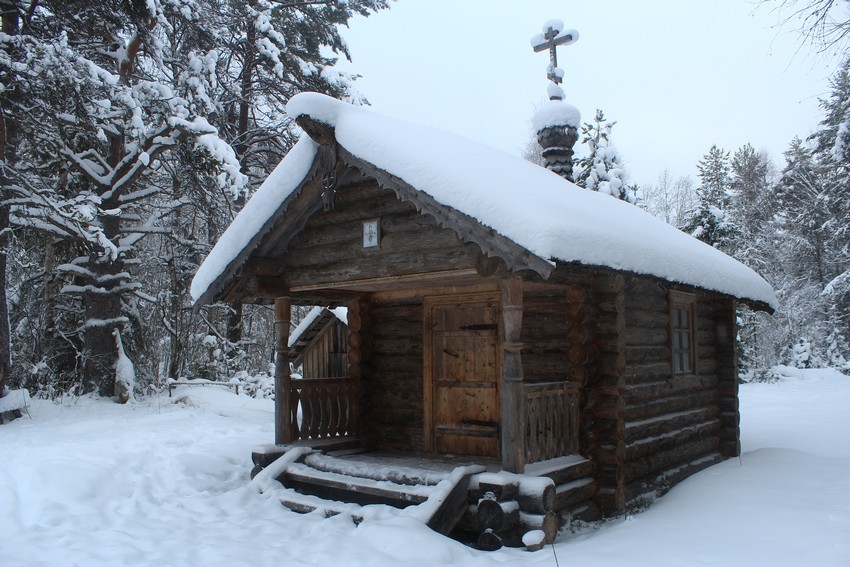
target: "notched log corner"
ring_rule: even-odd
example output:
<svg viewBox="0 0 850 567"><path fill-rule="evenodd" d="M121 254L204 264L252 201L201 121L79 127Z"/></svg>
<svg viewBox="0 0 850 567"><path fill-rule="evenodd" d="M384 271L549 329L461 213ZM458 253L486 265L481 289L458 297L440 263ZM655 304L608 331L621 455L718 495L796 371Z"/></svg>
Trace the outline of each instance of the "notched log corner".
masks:
<svg viewBox="0 0 850 567"><path fill-rule="evenodd" d="M298 125L316 142L321 145L331 145L335 144L335 131L333 127L306 114L298 116L295 120Z"/></svg>

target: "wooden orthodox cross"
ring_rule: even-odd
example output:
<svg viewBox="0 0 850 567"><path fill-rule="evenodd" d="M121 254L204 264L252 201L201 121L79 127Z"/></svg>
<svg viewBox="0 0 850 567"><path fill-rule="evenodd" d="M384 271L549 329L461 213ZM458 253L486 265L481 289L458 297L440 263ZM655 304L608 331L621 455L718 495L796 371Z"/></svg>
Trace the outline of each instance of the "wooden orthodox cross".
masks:
<svg viewBox="0 0 850 567"><path fill-rule="evenodd" d="M534 45L533 49L535 53L548 49L550 53L550 62L549 71L546 77L556 83L562 83L562 78L554 70L558 67L557 60L556 47L563 44L573 42L573 36L570 34L566 34L561 37L557 36L562 32L550 26L542 36L547 41Z"/></svg>

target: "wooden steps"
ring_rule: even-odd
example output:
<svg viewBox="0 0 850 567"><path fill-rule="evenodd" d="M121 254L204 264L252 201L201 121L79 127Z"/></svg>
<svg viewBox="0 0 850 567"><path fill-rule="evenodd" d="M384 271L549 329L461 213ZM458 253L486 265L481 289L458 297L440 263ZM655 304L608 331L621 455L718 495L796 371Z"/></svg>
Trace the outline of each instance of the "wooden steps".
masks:
<svg viewBox="0 0 850 567"><path fill-rule="evenodd" d="M268 466L284 454L273 474L287 490L279 492L281 503L296 513L347 514L356 523L367 520L374 511L370 506L379 505L396 509L397 513L414 517L440 533L447 535L457 529L468 534L483 549L495 549L503 545L521 546L524 535L537 530L543 531L540 542L549 543L553 541L560 526L573 519L591 520L598 518L598 507L591 501L598 491L598 482L593 478L594 464L581 456L570 456L528 465L524 474L488 472L480 465L453 466L406 456L371 454L360 455L358 446L331 446L337 456L306 447L292 447L288 456L286 447L267 447L255 453L255 464Z"/></svg>
<svg viewBox="0 0 850 567"><path fill-rule="evenodd" d="M404 509L412 504L420 504L429 498L433 487L426 485L410 485L400 484L387 480L378 480L347 474L323 471L302 463L296 463L289 466L279 480L285 486L303 494L315 495L324 499L354 503L361 505L382 504Z"/></svg>
<svg viewBox="0 0 850 567"><path fill-rule="evenodd" d="M532 464L526 467L526 473L551 478L556 486L556 508L562 524L575 520L589 521L598 520L601 516L598 506L592 501L600 486L594 476L594 466L593 462L579 455L574 455Z"/></svg>
<svg viewBox="0 0 850 567"><path fill-rule="evenodd" d="M470 477L483 471L484 467L477 465L457 467L450 471L437 471L401 466L397 464L380 466L373 463L341 459L321 452L308 450L283 468L277 479L287 490L281 497L281 503L295 512L308 513L319 511L327 516L347 513L356 524L368 517L370 505L383 505L398 509L402 513L418 519L439 533L447 535L454 529L466 510L468 489ZM283 455L285 451L274 452L267 448L257 452L265 457L256 456L254 461L265 461L269 464ZM347 453L352 449L339 449Z"/></svg>

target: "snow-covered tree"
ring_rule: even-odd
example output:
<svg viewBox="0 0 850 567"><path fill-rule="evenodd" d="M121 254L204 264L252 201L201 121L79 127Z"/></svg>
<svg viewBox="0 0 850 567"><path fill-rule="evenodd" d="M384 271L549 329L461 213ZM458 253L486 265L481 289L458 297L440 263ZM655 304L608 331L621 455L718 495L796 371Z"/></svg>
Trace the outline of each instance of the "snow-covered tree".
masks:
<svg viewBox="0 0 850 567"><path fill-rule="evenodd" d="M782 307L771 319L760 321L759 335L789 362L793 362L794 349L788 345L799 345L800 337L806 337L812 354L809 363L839 364L850 355L847 339L850 329L850 235L847 220L850 216L850 155L844 146L843 133L847 122L850 91L846 64L833 79L831 96L822 102L824 117L819 128L807 143L795 137L785 155L786 164L777 183L771 185L759 205L748 210L752 203L740 200L736 191L736 214L742 227L742 243L737 253L767 276L777 291ZM780 352L779 345L786 345Z"/></svg>
<svg viewBox="0 0 850 567"><path fill-rule="evenodd" d="M678 228L683 229L688 219L688 215L695 205L695 197L694 182L692 178L686 175L674 179L669 170L665 169L658 177L655 184L641 188L641 198L639 205L655 216Z"/></svg>
<svg viewBox="0 0 850 567"><path fill-rule="evenodd" d="M219 89L214 100L208 102L216 108L214 124L236 151L242 173L248 176L253 188L260 183L294 143L295 135L290 130L290 119L284 112L286 101L300 91L313 91L360 102L362 98L352 88L353 76L333 69L338 55L349 57L348 50L337 29L355 15L366 15L388 6L385 0L358 0L315 2L280 2L272 0L216 0L215 15L208 15L212 35L219 41L217 47L205 55L215 70L213 78ZM242 305L232 305L225 335L232 351L242 339ZM234 206L237 211L245 202L238 199Z"/></svg>
<svg viewBox="0 0 850 567"><path fill-rule="evenodd" d="M617 198L634 204L637 200L634 188L627 185L627 175L620 158L619 153L611 143L611 132L616 122L606 121L603 111L597 109L596 113L592 122L587 122L581 126L582 143L588 147L588 155L575 160L580 172L575 180L577 185L588 189L605 193Z"/></svg>
<svg viewBox="0 0 850 567"><path fill-rule="evenodd" d="M832 336L844 337L845 343L838 346L845 358L850 357L850 346L845 342L850 336L850 221L850 130L850 58L847 58L831 81L832 91L829 98L820 102L825 114L821 127L811 138L814 143L814 154L822 168L822 190L817 196L816 209L825 216L819 232L823 242L824 253L822 259L825 284L820 295L828 305L828 327Z"/></svg>
<svg viewBox="0 0 850 567"><path fill-rule="evenodd" d="M686 230L698 239L724 251L730 251L736 236L736 228L731 213L732 206L731 191L731 170L728 152L714 145L698 164L700 184L696 189L697 205L690 215Z"/></svg>
<svg viewBox="0 0 850 567"><path fill-rule="evenodd" d="M13 149L23 159L5 161L8 182L3 185L16 242L37 242L15 257L15 269L45 268L35 280L14 274L16 306L15 329L23 338L43 322L46 340L53 337L68 350L64 369L80 376L77 360L84 361L85 385L111 395L117 351L112 331L119 328L127 355L144 347L155 353L172 337L164 371L171 375L194 365L186 356L200 324L210 330L216 317L191 314L186 290L195 268L250 192L287 151L294 137L282 108L293 93L308 89L357 98L350 89L351 77L333 70L333 53L348 54L336 28L355 14L366 14L387 6L384 0L297 2L214 0L152 0L146 3L115 0L81 5L56 2L14 3L26 33L5 35L0 39L3 117L24 133ZM54 360L40 341L19 351L35 374L52 371Z"/></svg>

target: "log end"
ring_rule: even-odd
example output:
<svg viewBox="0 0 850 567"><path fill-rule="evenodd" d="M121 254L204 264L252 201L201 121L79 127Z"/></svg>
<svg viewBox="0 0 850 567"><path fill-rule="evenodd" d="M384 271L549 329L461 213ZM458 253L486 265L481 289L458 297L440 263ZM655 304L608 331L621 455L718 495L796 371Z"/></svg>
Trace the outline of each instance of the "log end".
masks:
<svg viewBox="0 0 850 567"><path fill-rule="evenodd" d="M490 529L487 529L479 536L477 544L479 549L486 551L494 551L500 549L502 546L502 541L500 537Z"/></svg>
<svg viewBox="0 0 850 567"><path fill-rule="evenodd" d="M537 551L543 548L546 543L546 533L542 530L530 530L523 535L522 540L523 545L525 545L528 551Z"/></svg>

